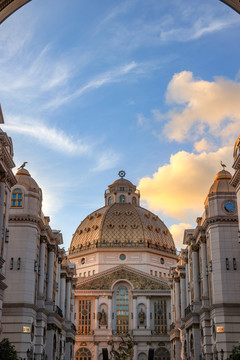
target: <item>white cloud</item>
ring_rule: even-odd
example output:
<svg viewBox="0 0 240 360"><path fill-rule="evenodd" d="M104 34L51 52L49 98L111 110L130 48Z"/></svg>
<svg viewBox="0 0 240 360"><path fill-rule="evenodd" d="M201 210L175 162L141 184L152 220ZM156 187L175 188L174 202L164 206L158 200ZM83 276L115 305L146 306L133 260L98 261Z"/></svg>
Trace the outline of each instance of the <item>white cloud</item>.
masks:
<svg viewBox="0 0 240 360"><path fill-rule="evenodd" d="M230 170L232 162L232 147L224 147L215 152L197 154L181 151L171 156L170 163L159 167L157 172L151 177L145 177L140 180L138 187L141 192L141 198L147 202L149 207L154 211L159 211L182 222L192 223L199 214L202 214L204 201L217 172L221 170L220 161L223 161Z"/></svg>
<svg viewBox="0 0 240 360"><path fill-rule="evenodd" d="M237 22L237 18L231 16L227 16L221 19L215 19L209 16L203 16L196 20L189 26L183 26L176 28L173 27L169 29L164 29L160 34L161 39L164 41L171 41L186 42L196 40L200 38L205 35L220 31L226 28L231 26Z"/></svg>
<svg viewBox="0 0 240 360"><path fill-rule="evenodd" d="M56 108L77 98L88 92L99 88L107 84L115 82L123 81L125 75L138 68L138 63L137 65L134 61L125 65L109 71L103 73L97 76L93 79L87 82L87 83L71 93L65 96L58 96L46 104L45 108Z"/></svg>
<svg viewBox="0 0 240 360"><path fill-rule="evenodd" d="M172 234L175 244L175 246L179 249L180 249L186 246L184 245L183 244L183 239L184 231L185 229L189 229L193 228L191 224L182 223L178 223L178 224L171 225L169 229L171 234Z"/></svg>
<svg viewBox="0 0 240 360"><path fill-rule="evenodd" d="M106 170L114 168L118 164L120 157L119 155L109 150L110 151L106 151L101 154L98 155L97 161L97 165L91 170L97 172Z"/></svg>
<svg viewBox="0 0 240 360"><path fill-rule="evenodd" d="M184 71L174 75L167 88L166 95L166 102L172 108L165 114L159 112L159 110L152 110L153 118L155 124L154 133L159 137L165 136L171 141L173 140L181 143L186 142L195 143L195 150L199 152L213 150L220 146L230 146L234 142L236 137L239 132L240 120L240 82L220 77L215 78L212 82L194 78L192 72ZM143 115L139 115L138 121L139 125L147 122ZM161 123L161 128L164 127L160 134L157 130L157 123Z"/></svg>
<svg viewBox="0 0 240 360"><path fill-rule="evenodd" d="M27 136L37 139L39 143L47 147L59 152L72 154L76 154L80 155L89 153L91 147L87 143L80 139L75 139L71 136L68 136L65 132L61 130L56 128L52 128L46 125L35 119L22 119L19 117L10 115L6 117L7 123L3 125L4 129L8 131L26 135Z"/></svg>
<svg viewBox="0 0 240 360"><path fill-rule="evenodd" d="M209 142L204 138L194 144L194 148L196 151L200 153L200 152L207 151L207 152L212 150L216 147L211 143Z"/></svg>

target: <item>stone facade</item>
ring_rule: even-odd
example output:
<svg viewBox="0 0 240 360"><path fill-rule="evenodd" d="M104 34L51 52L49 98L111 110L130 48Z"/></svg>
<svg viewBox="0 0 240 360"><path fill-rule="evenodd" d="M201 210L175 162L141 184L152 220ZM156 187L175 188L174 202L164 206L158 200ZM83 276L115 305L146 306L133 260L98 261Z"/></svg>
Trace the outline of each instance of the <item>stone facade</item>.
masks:
<svg viewBox="0 0 240 360"><path fill-rule="evenodd" d="M121 336L126 337L129 333L134 342L134 360L147 360L149 348L155 349L155 360L170 360L170 341L169 337L171 300L168 279L169 268L176 264L177 259L175 246L172 237L165 224L154 214L140 206L140 193L130 181L122 178L111 184L105 192L105 206L93 212L82 221L74 234L69 251L69 260L76 265L77 275L77 282L75 294L75 300L76 318L75 323L77 330L75 349L75 360L79 360L84 357L88 360L95 360L102 359L102 348L108 348L109 357L112 350L117 349L121 341Z"/></svg>
<svg viewBox="0 0 240 360"><path fill-rule="evenodd" d="M4 292L7 287L5 276L6 269L5 264L7 252L7 248L9 236L8 225L8 214L9 208L11 187L16 184L16 180L13 174L12 169L15 165L13 161L13 147L11 139L7 134L0 129L0 240L1 244L0 249L0 334L1 336L2 328L1 324L2 322L2 307L4 296ZM0 123L4 122L2 111L0 105Z"/></svg>
<svg viewBox="0 0 240 360"><path fill-rule="evenodd" d="M2 337L7 337L16 349L19 359L52 360L71 360L73 356L73 349L75 336L74 317L74 282L75 266L67 261L66 253L60 246L63 242L60 231L51 229L49 217L44 216L42 212L42 191L26 169L22 168L16 174L17 183L12 189L9 213L9 240L6 264L6 281L8 286L4 297L2 325L3 329Z"/></svg>
<svg viewBox="0 0 240 360"><path fill-rule="evenodd" d="M240 4L239 0L221 0L221 1L229 6L234 10L240 14Z"/></svg>
<svg viewBox="0 0 240 360"><path fill-rule="evenodd" d="M172 313L173 322L171 326L172 359L192 359L197 360L226 359L232 351L233 346L238 344L240 336L240 289L239 285L240 269L240 245L238 241L238 229L237 200L235 190L230 184L231 176L229 172L222 170L217 175L205 201L205 210L202 217L197 219L197 227L185 231L183 243L187 246L181 252L177 266L171 269Z"/></svg>
<svg viewBox="0 0 240 360"><path fill-rule="evenodd" d="M5 20L13 13L21 7L30 1L32 0L0 0L0 24Z"/></svg>

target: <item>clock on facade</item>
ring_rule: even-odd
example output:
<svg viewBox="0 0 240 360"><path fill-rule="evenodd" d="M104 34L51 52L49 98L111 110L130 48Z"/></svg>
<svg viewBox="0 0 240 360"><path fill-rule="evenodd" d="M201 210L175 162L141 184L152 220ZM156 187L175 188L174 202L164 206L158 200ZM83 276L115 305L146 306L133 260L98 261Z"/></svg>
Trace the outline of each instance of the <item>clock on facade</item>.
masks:
<svg viewBox="0 0 240 360"><path fill-rule="evenodd" d="M224 210L228 213L232 213L235 212L236 208L236 206L235 202L231 201L226 201L223 205Z"/></svg>

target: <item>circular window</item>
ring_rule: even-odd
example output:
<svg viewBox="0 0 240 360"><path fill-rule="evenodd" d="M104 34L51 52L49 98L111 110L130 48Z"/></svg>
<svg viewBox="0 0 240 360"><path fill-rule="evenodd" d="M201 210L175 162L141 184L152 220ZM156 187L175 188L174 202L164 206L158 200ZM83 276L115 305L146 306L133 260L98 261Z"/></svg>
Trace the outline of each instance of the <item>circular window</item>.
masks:
<svg viewBox="0 0 240 360"><path fill-rule="evenodd" d="M163 264L164 264L165 261L164 258L160 258L160 263Z"/></svg>
<svg viewBox="0 0 240 360"><path fill-rule="evenodd" d="M119 260L125 260L126 259L126 255L125 254L121 254L119 258L121 259Z"/></svg>
<svg viewBox="0 0 240 360"><path fill-rule="evenodd" d="M226 201L223 205L223 207L225 211L225 212L230 213L236 212L235 211L236 209L236 205L234 201Z"/></svg>
<svg viewBox="0 0 240 360"><path fill-rule="evenodd" d="M81 264L85 264L85 258L82 258L81 260Z"/></svg>

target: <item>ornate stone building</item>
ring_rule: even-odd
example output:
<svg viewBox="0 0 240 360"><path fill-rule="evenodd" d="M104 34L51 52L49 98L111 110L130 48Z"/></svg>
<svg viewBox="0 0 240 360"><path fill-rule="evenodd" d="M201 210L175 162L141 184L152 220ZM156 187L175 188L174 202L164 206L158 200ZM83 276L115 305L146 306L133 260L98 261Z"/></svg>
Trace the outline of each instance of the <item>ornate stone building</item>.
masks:
<svg viewBox="0 0 240 360"><path fill-rule="evenodd" d="M183 243L187 246L181 252L178 264L171 269L172 305L172 320L171 331L172 353L173 359L190 359L199 360L226 359L232 351L233 346L238 344L240 337L240 289L239 285L240 271L240 245L238 239L237 199L234 187L230 183L239 183L239 174L236 173L233 180L231 174L224 169L217 174L213 184L210 189L205 201L205 210L201 218L197 218L197 227L185 231ZM236 155L235 167L239 160Z"/></svg>
<svg viewBox="0 0 240 360"><path fill-rule="evenodd" d="M67 259L65 251L59 246L63 243L60 231L52 230L49 224L50 219L42 214L42 191L26 169L20 168L16 174L17 184L13 186L9 211L9 219L8 248L6 264L6 280L8 287L5 291L3 309L2 326L3 330L2 337L9 338L10 342L15 346L19 359L50 360L73 360L73 350L75 334L74 319L74 281L75 267Z"/></svg>
<svg viewBox="0 0 240 360"><path fill-rule="evenodd" d="M170 291L167 280L170 267L176 264L176 250L172 237L164 223L154 214L140 206L140 193L131 182L123 178L124 173L119 172L122 177L109 186L105 193L105 206L93 212L82 221L75 233L72 240L69 253L69 260L76 265L78 281L76 285L75 298L76 324L77 332L75 350L75 360L79 360L84 357L88 360L101 359L103 348L107 348L110 356L113 344L117 347L122 337L129 333L134 339L134 359L143 360L147 359L149 348L155 348L155 359L160 360L170 360L170 343L169 339L170 321Z"/></svg>
<svg viewBox="0 0 240 360"><path fill-rule="evenodd" d="M8 17L17 10L24 5L30 1L32 0L0 0L0 24Z"/></svg>
<svg viewBox="0 0 240 360"><path fill-rule="evenodd" d="M234 10L240 14L240 1L238 0L221 0L221 1L229 6Z"/></svg>
<svg viewBox="0 0 240 360"><path fill-rule="evenodd" d="M15 165L13 161L13 147L11 138L7 136L7 134L0 129L0 240L1 244L0 249L0 335L2 331L1 321L2 323L2 307L4 296L4 292L7 287L5 276L5 265L7 250L8 240L9 236L8 231L8 213L10 198L11 187L16 184L16 180L13 174L12 169ZM4 123L1 107L0 105L0 123Z"/></svg>

